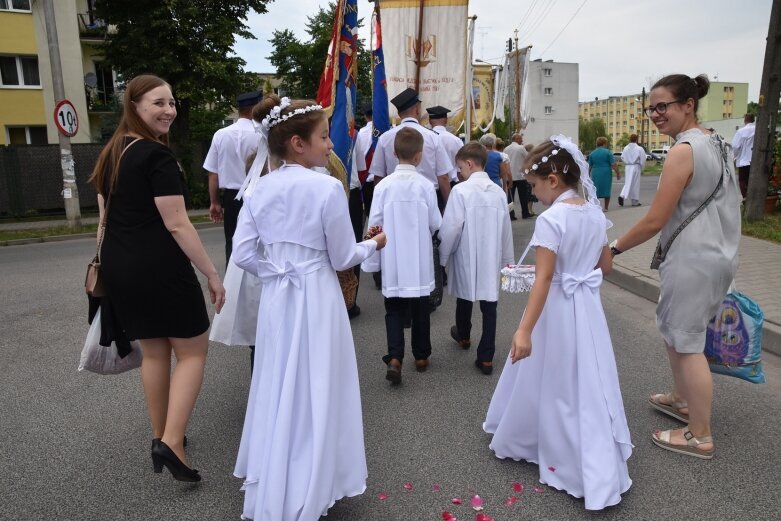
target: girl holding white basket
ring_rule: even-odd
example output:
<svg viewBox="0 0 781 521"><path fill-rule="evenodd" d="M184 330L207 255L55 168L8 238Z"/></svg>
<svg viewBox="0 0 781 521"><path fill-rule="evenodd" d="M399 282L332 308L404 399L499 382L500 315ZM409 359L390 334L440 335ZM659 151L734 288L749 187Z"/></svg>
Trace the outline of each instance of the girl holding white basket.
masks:
<svg viewBox="0 0 781 521"><path fill-rule="evenodd" d="M585 500L585 509L598 510L618 503L631 485L626 462L632 451L611 341L599 293L603 278L613 267L607 243L607 230L611 225L602 212L582 154L571 140L559 134L535 148L527 160L527 179L536 197L551 207L538 217L530 246L536 248L535 274L526 309L512 341L511 351L491 401L483 428L494 436L490 446L498 458L522 459L539 465L541 482ZM516 275L511 267L502 271L505 278L529 278L521 267ZM585 199L578 194L579 183L584 187Z"/></svg>

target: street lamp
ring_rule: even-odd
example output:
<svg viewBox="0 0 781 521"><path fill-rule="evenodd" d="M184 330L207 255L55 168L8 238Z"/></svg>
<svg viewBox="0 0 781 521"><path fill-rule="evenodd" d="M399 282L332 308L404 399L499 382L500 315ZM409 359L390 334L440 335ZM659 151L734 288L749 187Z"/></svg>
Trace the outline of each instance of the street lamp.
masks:
<svg viewBox="0 0 781 521"><path fill-rule="evenodd" d="M641 100L635 99L635 101L641 101L640 114L640 138L641 142L644 147L648 147L647 151L650 151L650 143L647 142L645 132L646 125L645 104L646 94L646 90L643 86L641 94Z"/></svg>

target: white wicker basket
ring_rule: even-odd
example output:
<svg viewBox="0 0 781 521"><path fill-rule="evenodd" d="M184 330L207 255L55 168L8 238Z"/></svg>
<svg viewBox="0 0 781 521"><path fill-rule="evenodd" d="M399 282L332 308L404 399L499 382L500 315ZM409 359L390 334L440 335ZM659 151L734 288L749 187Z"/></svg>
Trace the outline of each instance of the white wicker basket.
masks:
<svg viewBox="0 0 781 521"><path fill-rule="evenodd" d="M522 263L532 244L529 244L517 264L509 265L501 269L501 290L511 293L529 292L534 285L536 269L534 265L526 265Z"/></svg>

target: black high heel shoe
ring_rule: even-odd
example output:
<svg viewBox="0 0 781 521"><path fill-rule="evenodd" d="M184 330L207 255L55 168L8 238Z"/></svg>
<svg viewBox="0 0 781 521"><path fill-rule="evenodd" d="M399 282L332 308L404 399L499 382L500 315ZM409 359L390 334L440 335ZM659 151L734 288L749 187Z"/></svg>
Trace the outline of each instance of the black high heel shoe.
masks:
<svg viewBox="0 0 781 521"><path fill-rule="evenodd" d="M164 465L169 470L174 478L179 481L192 482L198 482L202 479L198 471L186 466L178 457L164 442L154 440L151 453L153 462L153 468L155 473L161 473Z"/></svg>
<svg viewBox="0 0 781 521"><path fill-rule="evenodd" d="M161 438L153 438L152 445L152 449L154 449L155 444L161 441ZM186 434L183 438L183 447L185 447L186 449L188 442Z"/></svg>

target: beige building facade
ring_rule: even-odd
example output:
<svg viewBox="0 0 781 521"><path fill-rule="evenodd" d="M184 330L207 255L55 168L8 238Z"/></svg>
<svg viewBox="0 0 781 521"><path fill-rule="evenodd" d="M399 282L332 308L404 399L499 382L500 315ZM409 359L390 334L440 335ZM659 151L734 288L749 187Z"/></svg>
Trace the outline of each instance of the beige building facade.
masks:
<svg viewBox="0 0 781 521"><path fill-rule="evenodd" d="M673 144L672 138L659 133L651 121L642 111L642 93L637 93L623 96L612 96L605 99L598 99L579 103L579 116L587 120L598 118L604 122L614 151L620 151L618 143L623 135L638 134L639 140L648 150L660 149ZM711 83L708 95L699 102L698 117L700 121L710 121L727 120L742 117L747 110L748 98L748 83L715 82ZM646 95L645 104L649 101Z"/></svg>

